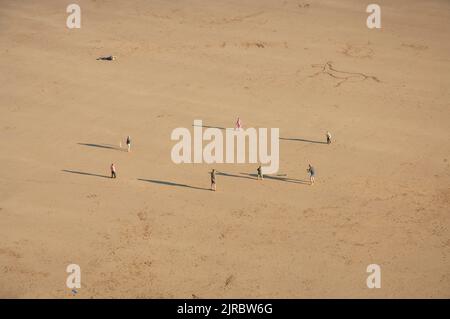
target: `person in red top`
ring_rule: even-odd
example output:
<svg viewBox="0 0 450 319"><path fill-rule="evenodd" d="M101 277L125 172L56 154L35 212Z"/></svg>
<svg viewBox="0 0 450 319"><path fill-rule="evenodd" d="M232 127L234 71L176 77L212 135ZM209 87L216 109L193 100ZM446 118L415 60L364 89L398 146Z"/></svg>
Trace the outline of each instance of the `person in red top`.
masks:
<svg viewBox="0 0 450 319"><path fill-rule="evenodd" d="M242 128L242 124L240 119L238 116L235 126L235 130L240 130Z"/></svg>
<svg viewBox="0 0 450 319"><path fill-rule="evenodd" d="M113 162L111 165L111 178L116 178L116 170Z"/></svg>

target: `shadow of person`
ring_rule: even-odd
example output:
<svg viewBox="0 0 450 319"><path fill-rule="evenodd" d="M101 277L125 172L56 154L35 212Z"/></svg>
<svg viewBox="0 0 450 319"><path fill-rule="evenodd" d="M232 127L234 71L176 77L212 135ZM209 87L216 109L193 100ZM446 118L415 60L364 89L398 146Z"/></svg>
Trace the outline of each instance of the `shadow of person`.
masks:
<svg viewBox="0 0 450 319"><path fill-rule="evenodd" d="M197 125L193 124L192 126L197 127L210 128L214 128L222 130L227 130L227 128L221 127L210 126L204 125Z"/></svg>
<svg viewBox="0 0 450 319"><path fill-rule="evenodd" d="M86 175L91 176L107 178L111 178L110 176L97 174L90 173L78 171L68 170L61 170L61 171L74 174Z"/></svg>
<svg viewBox="0 0 450 319"><path fill-rule="evenodd" d="M125 149L115 146L108 144L102 144L84 143L77 143L80 145L99 148L111 149L123 151L127 151Z"/></svg>
<svg viewBox="0 0 450 319"><path fill-rule="evenodd" d="M158 184L181 187L194 189L201 190L206 190L210 191L210 189L193 186L185 184L181 184L167 181L156 180L148 179L141 179L139 178L136 180L143 181Z"/></svg>
<svg viewBox="0 0 450 319"><path fill-rule="evenodd" d="M251 179L251 180L256 179L248 176L245 176L237 175L219 171L217 171L217 175L221 175L222 176L238 178Z"/></svg>
<svg viewBox="0 0 450 319"><path fill-rule="evenodd" d="M311 143L323 144L327 144L327 142L311 140L296 138L285 138L281 137L279 138L280 140L295 141Z"/></svg>
<svg viewBox="0 0 450 319"><path fill-rule="evenodd" d="M299 184L310 184L310 182L305 180L295 179L284 177L280 177L268 175L263 175L264 179L269 179L292 183ZM240 174L250 176L257 178L257 174L240 173Z"/></svg>

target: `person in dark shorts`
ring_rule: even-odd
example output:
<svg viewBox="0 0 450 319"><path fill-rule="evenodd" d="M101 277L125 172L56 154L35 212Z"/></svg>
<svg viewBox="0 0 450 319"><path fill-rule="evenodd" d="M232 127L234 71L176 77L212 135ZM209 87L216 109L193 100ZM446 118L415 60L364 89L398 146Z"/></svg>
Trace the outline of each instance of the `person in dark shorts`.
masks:
<svg viewBox="0 0 450 319"><path fill-rule="evenodd" d="M315 181L315 171L314 167L310 166L312 165L310 163L309 166L307 170L308 174L309 172L310 178L310 184L313 185Z"/></svg>
<svg viewBox="0 0 450 319"><path fill-rule="evenodd" d="M111 166L111 178L116 178L116 171L114 163L112 163Z"/></svg>
<svg viewBox="0 0 450 319"><path fill-rule="evenodd" d="M261 178L261 180L265 179L263 177L261 165L257 168L257 179L260 180Z"/></svg>
<svg viewBox="0 0 450 319"><path fill-rule="evenodd" d="M326 136L327 144L331 144L331 136L330 132L327 131Z"/></svg>
<svg viewBox="0 0 450 319"><path fill-rule="evenodd" d="M216 173L215 169L212 169L211 173L210 171L211 181L211 189L212 191L216 191Z"/></svg>
<svg viewBox="0 0 450 319"><path fill-rule="evenodd" d="M131 140L130 136L127 136L127 140L126 141L128 152L132 151L131 150Z"/></svg>

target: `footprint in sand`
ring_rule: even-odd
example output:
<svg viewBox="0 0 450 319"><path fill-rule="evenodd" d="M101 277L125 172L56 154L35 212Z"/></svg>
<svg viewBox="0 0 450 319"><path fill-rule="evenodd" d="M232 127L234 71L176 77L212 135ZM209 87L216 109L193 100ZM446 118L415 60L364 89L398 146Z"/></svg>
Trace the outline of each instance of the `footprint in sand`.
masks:
<svg viewBox="0 0 450 319"><path fill-rule="evenodd" d="M147 220L147 213L144 211L140 211L142 212L138 212L137 215L139 219L139 220L143 221Z"/></svg>

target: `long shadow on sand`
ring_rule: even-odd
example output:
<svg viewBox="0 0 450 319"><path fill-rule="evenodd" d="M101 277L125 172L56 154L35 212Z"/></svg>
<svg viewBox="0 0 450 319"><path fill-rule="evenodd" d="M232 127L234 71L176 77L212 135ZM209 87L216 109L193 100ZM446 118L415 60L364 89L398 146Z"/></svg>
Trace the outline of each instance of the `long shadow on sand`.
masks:
<svg viewBox="0 0 450 319"><path fill-rule="evenodd" d="M146 179L142 179L138 178L138 180L152 183L161 184L171 186L175 186L188 188L200 190L204 190L211 191L211 190L207 188L203 188L189 185L176 183L172 182L156 180Z"/></svg>
<svg viewBox="0 0 450 319"><path fill-rule="evenodd" d="M281 177L266 175L264 175L264 179L271 179L286 182L298 184L302 184L309 185L310 183L310 182L305 180L295 179L285 177ZM255 179L257 178L257 174L253 174L241 173L239 174L249 176L256 178Z"/></svg>
<svg viewBox="0 0 450 319"><path fill-rule="evenodd" d="M241 178L254 180L255 179L257 178L253 178L248 176L237 175L224 172L221 172L217 171L217 175L229 177Z"/></svg>
<svg viewBox="0 0 450 319"><path fill-rule="evenodd" d="M327 142L311 140L295 138L286 138L280 137L279 139L281 140L296 141L311 143L323 144L327 144Z"/></svg>
<svg viewBox="0 0 450 319"><path fill-rule="evenodd" d="M121 151L125 151L125 149L115 146L108 144L102 144L84 143L77 143L80 145L92 147L103 148L108 149L112 149Z"/></svg>
<svg viewBox="0 0 450 319"><path fill-rule="evenodd" d="M78 171L68 170L61 170L64 172L83 175L93 176L97 177L110 178L110 176L97 174L90 173Z"/></svg>
<svg viewBox="0 0 450 319"><path fill-rule="evenodd" d="M222 130L226 130L229 128L219 127L212 126L202 125L203 126L197 125L191 125L195 127L211 128L216 128Z"/></svg>

